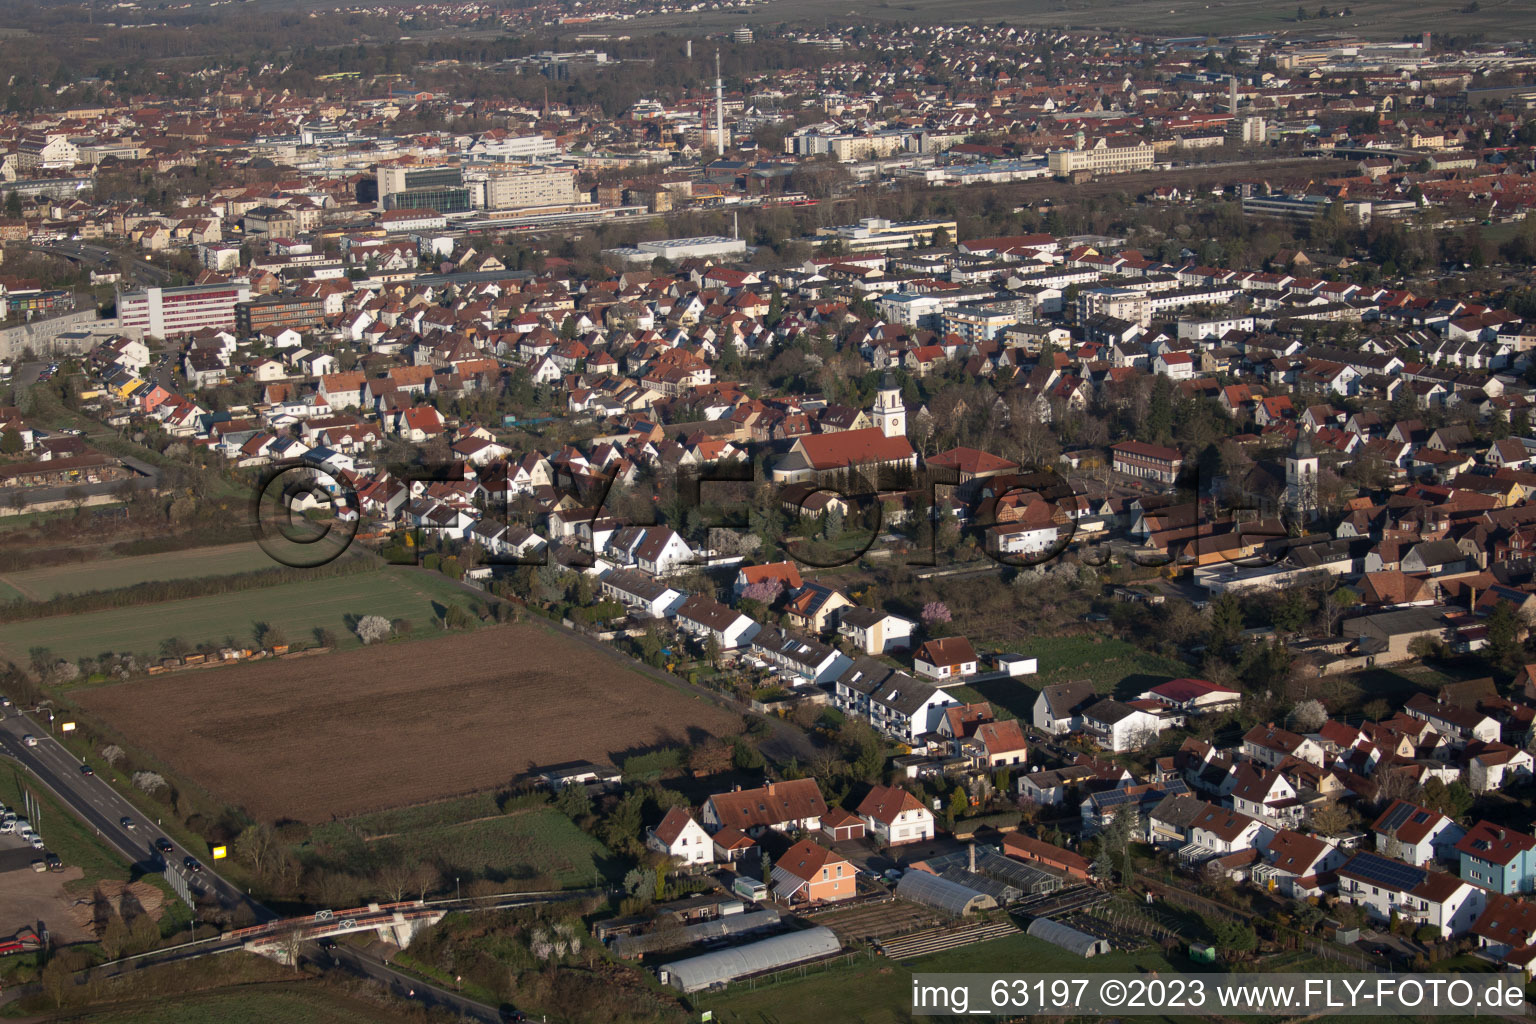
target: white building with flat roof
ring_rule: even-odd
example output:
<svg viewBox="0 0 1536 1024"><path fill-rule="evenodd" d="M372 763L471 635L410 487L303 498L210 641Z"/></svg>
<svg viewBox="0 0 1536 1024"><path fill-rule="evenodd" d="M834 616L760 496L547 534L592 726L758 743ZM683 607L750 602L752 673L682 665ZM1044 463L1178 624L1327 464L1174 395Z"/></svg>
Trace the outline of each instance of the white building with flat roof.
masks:
<svg viewBox="0 0 1536 1024"><path fill-rule="evenodd" d="M641 242L632 247L621 247L605 250L605 254L612 255L628 263L649 263L658 257L674 261L683 259L709 257L740 257L746 254L746 244L744 240L725 236L698 236L687 238L669 239Z"/></svg>

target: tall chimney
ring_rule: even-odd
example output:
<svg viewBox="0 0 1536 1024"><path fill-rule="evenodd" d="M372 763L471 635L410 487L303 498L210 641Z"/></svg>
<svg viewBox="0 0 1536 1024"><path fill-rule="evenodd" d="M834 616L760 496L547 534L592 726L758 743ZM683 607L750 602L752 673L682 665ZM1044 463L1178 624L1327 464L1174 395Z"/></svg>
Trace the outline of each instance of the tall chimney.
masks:
<svg viewBox="0 0 1536 1024"><path fill-rule="evenodd" d="M723 87L720 70L720 61L719 50L715 53L717 74L716 81L716 127L717 157L723 158L726 148L726 142L723 118Z"/></svg>
<svg viewBox="0 0 1536 1024"><path fill-rule="evenodd" d="M1238 84L1235 74L1229 77L1229 111L1234 117L1237 111L1238 101Z"/></svg>

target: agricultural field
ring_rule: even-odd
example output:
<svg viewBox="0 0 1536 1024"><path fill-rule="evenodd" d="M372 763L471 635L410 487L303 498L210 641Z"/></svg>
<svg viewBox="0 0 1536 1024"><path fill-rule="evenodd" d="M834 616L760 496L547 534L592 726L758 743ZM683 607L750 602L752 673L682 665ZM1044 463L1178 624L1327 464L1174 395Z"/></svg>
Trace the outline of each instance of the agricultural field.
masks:
<svg viewBox="0 0 1536 1024"><path fill-rule="evenodd" d="M113 652L158 657L161 642L176 635L193 647L203 642L222 643L231 636L238 643L250 643L255 623L267 622L281 629L291 644L313 644L313 630L324 627L335 633L340 649L361 647L349 624L361 615L376 614L391 619L409 619L417 631L431 630L438 609L451 604L473 606L474 598L450 581L435 574L385 566L370 572L188 599L23 621L0 626L0 655L24 663L32 647L47 647L58 657L71 660Z"/></svg>
<svg viewBox="0 0 1536 1024"><path fill-rule="evenodd" d="M503 813L490 793L466 798L324 823L312 829L307 847L325 851L325 857L341 865L367 863L371 852L384 853L394 862L435 864L444 877L483 878L521 888L584 888L603 882L609 855L602 843L576 826L567 816L547 806L513 806Z"/></svg>
<svg viewBox="0 0 1536 1024"><path fill-rule="evenodd" d="M582 759L618 761L649 748L694 743L706 736L734 734L741 726L737 716L648 677L623 658L537 622L293 660L274 660L77 690L72 694L86 714L133 749L146 753L176 775L265 821L283 818L316 822L501 787L536 766Z"/></svg>
<svg viewBox="0 0 1536 1024"><path fill-rule="evenodd" d="M146 555L76 562L0 574L0 600L46 600L60 595L121 588L146 582L228 575L272 568L277 564L254 542Z"/></svg>
<svg viewBox="0 0 1536 1024"><path fill-rule="evenodd" d="M1329 10L1349 14L1296 21L1297 5L1256 0L1221 0L1179 5L1162 0L957 0L939 7L916 0L877 0L839 5L816 0L772 0L750 9L650 16L625 22L624 32L685 28L702 31L801 19L861 23L896 21L911 24L1004 23L1026 27L1111 30L1197 36L1245 32L1271 32L1303 37L1341 32L1376 39L1394 39L1427 31L1483 34L1496 39L1529 34L1536 29L1536 9L1521 0L1482 0L1473 11L1464 0L1421 0L1410 5L1383 0L1361 0L1327 5ZM1318 5L1302 5L1314 16Z"/></svg>

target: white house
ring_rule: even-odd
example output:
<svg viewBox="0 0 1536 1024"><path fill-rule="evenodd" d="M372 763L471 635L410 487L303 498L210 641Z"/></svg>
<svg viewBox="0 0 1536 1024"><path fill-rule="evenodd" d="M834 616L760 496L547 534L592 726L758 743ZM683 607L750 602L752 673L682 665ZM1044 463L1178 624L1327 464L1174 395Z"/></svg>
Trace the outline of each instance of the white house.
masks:
<svg viewBox="0 0 1536 1024"><path fill-rule="evenodd" d="M761 629L760 625L750 618L704 595L691 595L676 610L676 620L679 628L698 637L705 642L713 638L722 651L734 651L747 645Z"/></svg>
<svg viewBox="0 0 1536 1024"><path fill-rule="evenodd" d="M1272 887L1291 899L1302 899L1320 895L1324 887L1323 876L1341 866L1348 856L1331 844L1315 837L1290 830L1281 830L1270 839L1264 851L1265 863L1255 868L1252 878L1261 886Z"/></svg>
<svg viewBox="0 0 1536 1024"><path fill-rule="evenodd" d="M600 574L599 581L602 593L622 603L633 612L651 618L665 618L673 616L687 599L687 594L635 570L614 568Z"/></svg>
<svg viewBox="0 0 1536 1024"><path fill-rule="evenodd" d="M713 844L710 836L700 824L685 810L679 807L672 807L658 825L648 831L646 843L648 848L675 858L685 866L712 864L714 860Z"/></svg>
<svg viewBox="0 0 1536 1024"><path fill-rule="evenodd" d="M1528 778L1533 774L1533 757L1529 752L1503 743L1493 743L1484 747L1468 760L1467 779L1469 788L1475 793L1483 793L1503 788L1511 779Z"/></svg>
<svg viewBox="0 0 1536 1024"><path fill-rule="evenodd" d="M1032 724L1038 729L1051 735L1061 735L1082 729L1082 710L1097 701L1098 696L1091 681L1079 680L1045 686L1037 697L1032 710Z"/></svg>
<svg viewBox="0 0 1536 1024"><path fill-rule="evenodd" d="M898 787L875 786L859 805L856 813L865 823L867 830L885 845L893 846L933 839L935 826L933 813L911 793Z"/></svg>
<svg viewBox="0 0 1536 1024"><path fill-rule="evenodd" d="M656 576L666 575L686 565L692 560L694 553L684 539L669 527L661 526L646 529L645 538L636 551L636 561L640 569Z"/></svg>
<svg viewBox="0 0 1536 1024"><path fill-rule="evenodd" d="M1425 808L1406 800L1397 799L1382 812L1372 825L1376 851L1386 856L1402 860L1416 867L1422 867L1436 860L1456 861L1455 845L1465 834L1465 830L1446 815Z"/></svg>
<svg viewBox="0 0 1536 1024"><path fill-rule="evenodd" d="M974 675L978 668L978 660L970 642L965 637L949 637L927 641L920 646L914 656L914 668L917 674L935 680L956 679Z"/></svg>
<svg viewBox="0 0 1536 1024"><path fill-rule="evenodd" d="M1338 894L1340 898L1362 907L1370 918L1378 922L1388 922L1394 914L1417 925L1427 924L1435 928L1443 939L1468 932L1486 905L1486 891L1452 875L1417 867L1370 852L1358 852L1338 872Z"/></svg>
<svg viewBox="0 0 1536 1024"><path fill-rule="evenodd" d="M909 648L916 623L911 620L883 611L861 607L852 607L842 611L838 627L839 634L850 639L858 650L868 655L878 655Z"/></svg>
<svg viewBox="0 0 1536 1024"><path fill-rule="evenodd" d="M868 722L874 727L903 743L915 744L921 736L936 732L946 708L961 703L946 691L868 657L862 657L855 660L833 683L834 704L842 711Z"/></svg>
<svg viewBox="0 0 1536 1024"><path fill-rule="evenodd" d="M1192 819L1188 827L1190 842L1180 850L1180 857L1187 861L1197 862L1245 850L1262 847L1275 832L1258 819L1224 807L1208 804Z"/></svg>
<svg viewBox="0 0 1536 1024"><path fill-rule="evenodd" d="M1082 729L1098 745L1113 752L1124 752L1139 749L1164 729L1170 722L1163 715L1110 698L1104 698L1082 711Z"/></svg>

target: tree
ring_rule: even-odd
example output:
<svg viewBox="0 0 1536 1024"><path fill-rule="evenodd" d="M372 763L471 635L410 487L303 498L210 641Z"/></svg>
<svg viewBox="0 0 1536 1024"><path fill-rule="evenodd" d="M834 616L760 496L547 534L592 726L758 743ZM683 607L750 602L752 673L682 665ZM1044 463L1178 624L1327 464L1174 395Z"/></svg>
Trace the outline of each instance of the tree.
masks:
<svg viewBox="0 0 1536 1024"><path fill-rule="evenodd" d="M358 620L354 628L356 633L365 645L375 643L388 638L392 632L390 621L379 615L366 615Z"/></svg>
<svg viewBox="0 0 1536 1024"><path fill-rule="evenodd" d="M191 648L184 639L179 636L173 636L163 640L160 646L160 650L163 657L179 660L185 657Z"/></svg>
<svg viewBox="0 0 1536 1024"><path fill-rule="evenodd" d="M1238 959L1255 950L1258 943L1257 934L1251 926L1241 921L1229 920L1211 922L1211 929L1217 946L1232 959Z"/></svg>
<svg viewBox="0 0 1536 1024"><path fill-rule="evenodd" d="M952 619L952 613L945 603L941 601L931 601L924 605L921 614L921 618L925 626L931 629L935 625L951 623Z"/></svg>
<svg viewBox="0 0 1536 1024"><path fill-rule="evenodd" d="M11 427L0 433L0 453L11 455L20 454L24 449L24 442L20 432Z"/></svg>
<svg viewBox="0 0 1536 1024"><path fill-rule="evenodd" d="M1349 812L1340 804L1331 802L1322 804L1311 813L1310 822L1313 829L1325 835L1336 834L1348 828L1351 822Z"/></svg>
<svg viewBox="0 0 1536 1024"><path fill-rule="evenodd" d="M19 192L13 189L7 195L5 206L5 210L8 217L15 218L20 218L23 213L22 200Z"/></svg>
<svg viewBox="0 0 1536 1024"><path fill-rule="evenodd" d="M1328 712L1321 702L1315 699L1310 699L1299 703L1292 708L1290 715L1290 723L1292 727L1303 733L1316 732L1328 719Z"/></svg>

